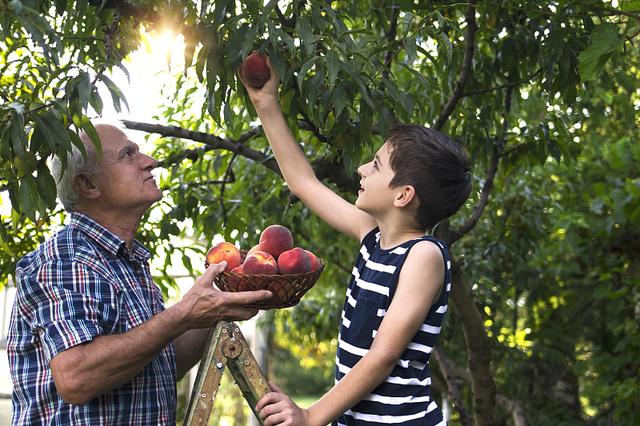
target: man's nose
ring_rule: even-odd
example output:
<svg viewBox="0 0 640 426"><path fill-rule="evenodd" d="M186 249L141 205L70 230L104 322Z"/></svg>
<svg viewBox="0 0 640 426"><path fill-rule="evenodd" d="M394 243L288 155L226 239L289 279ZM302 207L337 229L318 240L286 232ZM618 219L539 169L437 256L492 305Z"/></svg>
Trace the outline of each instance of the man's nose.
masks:
<svg viewBox="0 0 640 426"><path fill-rule="evenodd" d="M158 162L155 158L145 154L142 154L144 159L144 168L150 170L154 169L158 167Z"/></svg>

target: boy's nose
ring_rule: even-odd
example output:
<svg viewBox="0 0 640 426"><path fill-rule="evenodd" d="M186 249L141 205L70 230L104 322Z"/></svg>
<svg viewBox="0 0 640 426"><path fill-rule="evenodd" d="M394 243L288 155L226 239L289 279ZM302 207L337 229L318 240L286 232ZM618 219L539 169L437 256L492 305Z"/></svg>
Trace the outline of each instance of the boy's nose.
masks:
<svg viewBox="0 0 640 426"><path fill-rule="evenodd" d="M366 173L367 169L368 171L367 167L369 163L365 163L365 164L360 165L357 170L357 172L360 177L364 177Z"/></svg>

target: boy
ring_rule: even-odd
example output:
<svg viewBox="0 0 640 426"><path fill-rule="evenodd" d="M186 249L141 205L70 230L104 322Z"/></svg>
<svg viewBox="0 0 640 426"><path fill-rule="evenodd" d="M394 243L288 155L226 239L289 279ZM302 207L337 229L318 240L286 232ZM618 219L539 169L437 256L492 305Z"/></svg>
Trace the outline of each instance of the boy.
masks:
<svg viewBox="0 0 640 426"><path fill-rule="evenodd" d="M431 395L431 381L428 362L445 314L451 285L449 256L444 243L425 235L425 231L456 212L468 197L471 188L468 159L462 148L437 131L418 126L397 127L372 160L358 168L361 185L355 205L347 202L319 181L288 128L278 104L277 91L278 77L268 61L272 78L260 89L251 88L240 75L260 119L283 175L290 189L303 203L336 229L361 241L362 245L353 270L342 314L336 362L336 385L307 410L300 409L273 384L272 391L258 402L257 409L265 425L325 425L332 421L338 425L373 425L390 423L404 425L444 425L443 415Z"/></svg>

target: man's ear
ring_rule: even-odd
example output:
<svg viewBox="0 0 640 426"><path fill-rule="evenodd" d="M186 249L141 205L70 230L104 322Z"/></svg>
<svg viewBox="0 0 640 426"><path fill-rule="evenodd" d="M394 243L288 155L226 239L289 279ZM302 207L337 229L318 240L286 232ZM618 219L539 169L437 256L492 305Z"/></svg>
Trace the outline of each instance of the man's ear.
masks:
<svg viewBox="0 0 640 426"><path fill-rule="evenodd" d="M100 196L100 189L96 186L91 177L86 174L82 173L77 175L74 179L77 189L80 195L84 198L90 199L94 199Z"/></svg>
<svg viewBox="0 0 640 426"><path fill-rule="evenodd" d="M415 188L411 185L403 185L399 190L394 201L394 206L402 208L408 206L412 201L416 199L416 193Z"/></svg>

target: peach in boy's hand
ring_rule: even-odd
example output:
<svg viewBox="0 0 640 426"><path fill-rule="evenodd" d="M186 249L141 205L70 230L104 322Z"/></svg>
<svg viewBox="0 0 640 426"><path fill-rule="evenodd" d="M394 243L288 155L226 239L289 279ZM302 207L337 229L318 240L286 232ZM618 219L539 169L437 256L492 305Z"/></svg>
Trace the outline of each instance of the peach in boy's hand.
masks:
<svg viewBox="0 0 640 426"><path fill-rule="evenodd" d="M248 85L255 88L261 88L270 79L270 71L267 65L266 58L264 55L258 52L253 52L245 59L241 66L241 73Z"/></svg>

